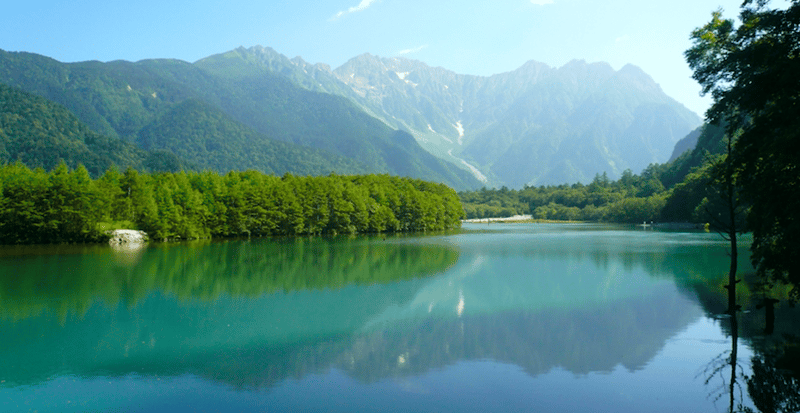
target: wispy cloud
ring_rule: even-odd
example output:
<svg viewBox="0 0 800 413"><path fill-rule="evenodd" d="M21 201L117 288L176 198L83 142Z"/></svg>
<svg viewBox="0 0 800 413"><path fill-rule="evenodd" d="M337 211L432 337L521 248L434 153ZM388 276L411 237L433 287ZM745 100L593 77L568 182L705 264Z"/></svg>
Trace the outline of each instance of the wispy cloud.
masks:
<svg viewBox="0 0 800 413"><path fill-rule="evenodd" d="M413 48L406 49L396 52L398 53L395 53L396 56L400 56L409 54L416 53L428 47L428 45L426 44Z"/></svg>
<svg viewBox="0 0 800 413"><path fill-rule="evenodd" d="M361 2L356 6L351 7L346 10L340 11L335 14L331 20L335 20L347 14L362 11L366 9L373 4L377 0L361 0Z"/></svg>
<svg viewBox="0 0 800 413"><path fill-rule="evenodd" d="M553 4L554 2L554 0L530 0L532 4L538 5L542 5Z"/></svg>

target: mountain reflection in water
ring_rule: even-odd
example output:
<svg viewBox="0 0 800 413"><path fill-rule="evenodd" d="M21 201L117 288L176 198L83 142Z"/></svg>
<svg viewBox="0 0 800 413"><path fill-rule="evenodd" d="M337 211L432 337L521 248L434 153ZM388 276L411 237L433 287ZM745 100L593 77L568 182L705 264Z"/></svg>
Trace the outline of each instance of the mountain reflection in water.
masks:
<svg viewBox="0 0 800 413"><path fill-rule="evenodd" d="M611 380L622 371L632 378L661 364L653 362L666 350L682 350L673 339L716 311L716 275L726 274L726 247L714 234L658 233L592 225L515 225L487 227L467 225L463 232L417 237L306 238L153 245L138 252L116 253L105 247L66 247L35 249L8 249L0 252L0 381L0 392L7 388L23 399L25 385L47 386L63 377L77 377L90 387L94 379L127 380L192 380L192 386L225 386L243 395L261 391L274 398L316 376L343 386L339 374L376 389L394 379L403 391L414 395L404 407L422 409L442 396L420 381L422 377L452 369L487 369L486 362L517 366L529 380L568 371L575 379L605 373ZM741 382L787 383L788 378L771 379L782 366L745 333L744 341L753 347L753 363L762 363ZM658 376L666 382L690 381L708 360L687 358L680 361L691 374L685 380L670 369L641 376ZM663 389L651 382L640 388L634 402ZM696 384L700 402L709 401L701 379ZM516 382L509 388L524 388L523 382ZM65 396L53 390L52 399ZM446 387L457 394L465 389ZM343 387L341 397L354 385Z"/></svg>

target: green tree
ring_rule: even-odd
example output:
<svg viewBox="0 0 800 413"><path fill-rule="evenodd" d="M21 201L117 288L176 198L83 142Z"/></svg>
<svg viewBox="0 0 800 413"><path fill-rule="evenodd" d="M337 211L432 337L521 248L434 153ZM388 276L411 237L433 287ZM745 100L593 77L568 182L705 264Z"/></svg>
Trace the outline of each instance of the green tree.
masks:
<svg viewBox="0 0 800 413"><path fill-rule="evenodd" d="M283 180L291 191L293 191L298 200L298 204L301 209L303 218L303 232L313 235L322 233L327 226L329 217L327 193L323 177L307 177L303 179L295 177L290 174L285 174Z"/></svg>
<svg viewBox="0 0 800 413"><path fill-rule="evenodd" d="M124 173L120 182L121 188L126 195L126 199L124 204L127 209L125 215L127 220L133 222L137 228L149 233L153 235L159 227L158 220L158 209L153 192L152 178L148 175L141 175L135 170L130 168Z"/></svg>
<svg viewBox="0 0 800 413"><path fill-rule="evenodd" d="M740 178L737 170L730 158L733 153L734 138L727 136L726 141L726 153L715 158L709 162L709 173L707 189L709 197L705 198L697 208L702 211L701 216L707 217L718 231L730 244L730 263L727 288L729 305L728 313L734 317L738 307L736 303L736 291L738 264L738 235L746 231L746 226L744 222L744 212L747 207L743 204L739 195L739 184Z"/></svg>
<svg viewBox="0 0 800 413"><path fill-rule="evenodd" d="M800 74L800 0L791 0L786 8L770 8L769 0L744 0L738 22L722 18L721 11L713 12L711 21L692 33L693 46L684 53L694 73L693 77L702 85L704 93L711 93L715 101L705 116L710 122L726 124L728 136L739 134L728 160L737 171L742 194L751 206L747 221L753 232L752 260L767 283L780 282L794 285L793 298L800 299L800 261L795 257L800 245L800 219L797 212L800 207L800 176L798 168L800 153Z"/></svg>
<svg viewBox="0 0 800 413"><path fill-rule="evenodd" d="M97 206L100 212L101 220L111 221L126 220L126 211L128 211L128 200L125 193L121 187L121 181L124 177L115 166L112 166L98 179L94 183L98 195Z"/></svg>
<svg viewBox="0 0 800 413"><path fill-rule="evenodd" d="M2 208L0 218L4 229L0 233L0 241L4 244L19 244L42 243L46 239L41 235L48 229L48 223L46 217L45 202L47 187L47 175L40 167L32 171L21 163L17 162L3 166L0 176L3 188Z"/></svg>
<svg viewBox="0 0 800 413"><path fill-rule="evenodd" d="M227 207L224 202L226 195L226 188L223 178L217 173L209 171L205 171L197 174L191 174L189 177L193 188L200 194L202 205L199 218L211 236L225 236L229 233L226 220L227 211Z"/></svg>

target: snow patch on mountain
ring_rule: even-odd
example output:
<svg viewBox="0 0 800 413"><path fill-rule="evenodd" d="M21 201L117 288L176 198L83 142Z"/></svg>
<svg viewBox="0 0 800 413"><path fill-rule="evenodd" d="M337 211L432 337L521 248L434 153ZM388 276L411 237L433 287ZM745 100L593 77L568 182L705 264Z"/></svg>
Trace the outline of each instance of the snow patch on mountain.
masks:
<svg viewBox="0 0 800 413"><path fill-rule="evenodd" d="M474 166L468 163L467 161L456 156L452 153L453 149L449 149L447 153L450 156L461 163L463 165L468 168L468 169L480 182L484 183L488 183L488 178L479 170Z"/></svg>
<svg viewBox="0 0 800 413"><path fill-rule="evenodd" d="M454 126L458 132L459 135L458 140L458 144L463 146L464 129L462 124L459 120Z"/></svg>
<svg viewBox="0 0 800 413"><path fill-rule="evenodd" d="M455 143L454 142L446 136L435 131L429 123L427 126L429 131L436 135L438 137L450 143L451 144Z"/></svg>
<svg viewBox="0 0 800 413"><path fill-rule="evenodd" d="M399 72L395 71L394 73L396 74L399 79L403 81L407 84L413 86L411 87L415 87L418 85L415 83L405 78L411 73L409 72Z"/></svg>

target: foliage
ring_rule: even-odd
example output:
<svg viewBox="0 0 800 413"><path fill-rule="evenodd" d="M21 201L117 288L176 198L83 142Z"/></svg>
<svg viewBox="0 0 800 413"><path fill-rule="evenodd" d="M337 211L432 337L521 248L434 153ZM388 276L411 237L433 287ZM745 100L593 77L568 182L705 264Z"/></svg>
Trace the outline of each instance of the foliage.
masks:
<svg viewBox="0 0 800 413"><path fill-rule="evenodd" d="M729 160L739 179L742 194L751 205L748 223L754 234L752 257L760 273L769 281L782 282L800 286L800 267L794 253L800 248L800 222L797 218L797 211L800 206L800 175L796 161L800 155L800 80L796 75L800 70L800 1L793 0L784 8L769 8L766 0L746 0L742 5L738 23L721 17L721 11L713 12L711 21L692 33L693 46L686 52L686 58L694 72L694 77L703 87L703 92L712 94L715 102L706 115L710 122L724 124L728 135L738 137ZM800 288L795 288L795 298L800 297Z"/></svg>
<svg viewBox="0 0 800 413"><path fill-rule="evenodd" d="M380 175L301 177L286 174L281 178L254 171L230 172L222 176L212 171L142 174L131 168L123 174L111 167L100 179L92 180L84 167L70 171L63 162L49 174L41 169L32 170L18 162L0 167L0 244L17 244L88 241L100 239L99 222L129 221L155 239L190 239L211 237L372 233L445 230L459 226L463 211L457 193L447 186L414 179Z"/></svg>
<svg viewBox="0 0 800 413"><path fill-rule="evenodd" d="M691 150L685 151L681 154L673 161L663 165L664 169L660 174L660 179L665 187L671 188L682 182L684 182L688 175L707 164L714 155L722 154L726 152L725 143L725 128L721 126L717 126L710 124L705 124L700 128L700 132L695 145Z"/></svg>
<svg viewBox="0 0 800 413"><path fill-rule="evenodd" d="M40 168L32 170L19 163L13 163L0 168L0 187L3 191L0 195L0 244L20 244L75 241L89 241L95 238L94 224L99 218L97 198L98 194L86 169L82 167L69 171L63 162L49 174Z"/></svg>
<svg viewBox="0 0 800 413"><path fill-rule="evenodd" d="M693 170L683 178L684 179L673 187L664 207L661 212L661 218L668 221L678 222L683 221L689 221L702 222L702 208L697 208L708 198L708 185L710 178L710 164L707 163L702 166Z"/></svg>

